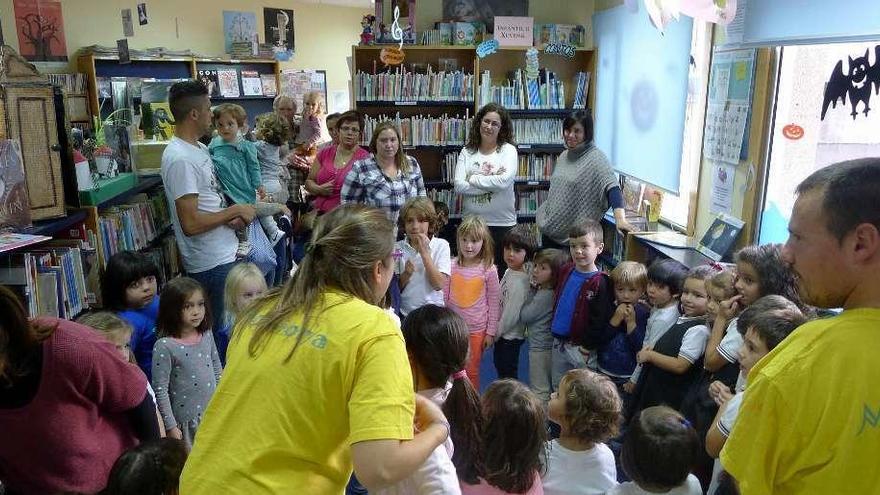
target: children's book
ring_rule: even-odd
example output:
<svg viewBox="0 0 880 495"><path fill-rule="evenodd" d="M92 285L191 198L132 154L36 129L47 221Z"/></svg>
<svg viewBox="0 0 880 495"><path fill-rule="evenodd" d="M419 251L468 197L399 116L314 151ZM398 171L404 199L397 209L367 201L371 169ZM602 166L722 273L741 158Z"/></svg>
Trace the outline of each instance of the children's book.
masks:
<svg viewBox="0 0 880 495"><path fill-rule="evenodd" d="M263 94L261 77L257 71L247 71L243 70L241 73L241 78L243 94L245 96L262 96Z"/></svg>
<svg viewBox="0 0 880 495"><path fill-rule="evenodd" d="M464 22L453 22L454 45L474 45L475 43L477 31L476 27L472 23Z"/></svg>
<svg viewBox="0 0 880 495"><path fill-rule="evenodd" d="M51 239L51 237L40 235L35 235L9 232L7 233L0 233L0 253L43 242Z"/></svg>
<svg viewBox="0 0 880 495"><path fill-rule="evenodd" d="M221 97L239 97L240 95L238 76L238 71L234 69L223 69L218 71L217 70Z"/></svg>
<svg viewBox="0 0 880 495"><path fill-rule="evenodd" d="M260 77L262 88L262 94L268 97L273 97L277 95L277 83L276 78L274 74L261 74Z"/></svg>
<svg viewBox="0 0 880 495"><path fill-rule="evenodd" d="M31 225L31 218L27 187L20 146L18 140L0 140L0 229L8 227L19 229Z"/></svg>
<svg viewBox="0 0 880 495"><path fill-rule="evenodd" d="M218 71L216 70L198 70L198 78L208 89L210 97L219 97L221 96L219 84Z"/></svg>
<svg viewBox="0 0 880 495"><path fill-rule="evenodd" d="M154 102L149 103L152 113L154 136L163 141L169 140L173 137L175 124L168 102Z"/></svg>

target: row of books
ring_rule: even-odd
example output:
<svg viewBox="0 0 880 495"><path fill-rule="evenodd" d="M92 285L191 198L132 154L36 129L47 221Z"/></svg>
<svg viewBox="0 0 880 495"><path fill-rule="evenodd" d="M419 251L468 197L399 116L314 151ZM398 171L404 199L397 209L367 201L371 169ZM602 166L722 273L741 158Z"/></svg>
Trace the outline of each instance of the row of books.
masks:
<svg viewBox="0 0 880 495"><path fill-rule="evenodd" d="M396 101L401 102L424 101L474 101L474 75L459 71L445 71L435 72L429 64L426 73L422 74L413 72L401 67L383 73L371 74L359 70L355 76L356 100L361 101Z"/></svg>
<svg viewBox="0 0 880 495"><path fill-rule="evenodd" d="M517 214L524 214L528 215L532 214L536 214L538 208L546 199L549 193L547 190L533 190L531 191L518 191L516 195L516 208Z"/></svg>
<svg viewBox="0 0 880 495"><path fill-rule="evenodd" d="M555 167L556 161L556 156L548 154L542 154L540 155L532 154L518 156L518 170L516 180L523 181L549 180Z"/></svg>
<svg viewBox="0 0 880 495"><path fill-rule="evenodd" d="M566 109L565 85L554 72L544 69L540 69L537 78L526 78L522 69L517 69L508 74L508 78L501 85L493 85L490 70L482 71L480 82L480 97L479 102L481 106L491 102L499 104L508 109ZM575 78L576 89L579 80L581 72Z"/></svg>
<svg viewBox="0 0 880 495"><path fill-rule="evenodd" d="M548 43L556 43L570 45L579 48L585 47L587 42L587 33L586 28L582 25L560 24L542 24L536 23L533 30L534 38L534 46L542 46Z"/></svg>
<svg viewBox="0 0 880 495"><path fill-rule="evenodd" d="M166 233L170 224L170 218L163 193L149 197L143 196L133 198L133 203L108 209L100 213L93 226L86 234L91 244L100 247L100 255L103 265L113 255L120 251L129 250L141 250L150 246L157 237Z"/></svg>
<svg viewBox="0 0 880 495"><path fill-rule="evenodd" d="M559 145L563 144L563 138L562 134L563 126L563 122L561 119L549 118L543 118L539 119L513 119L514 136L519 144L542 144Z"/></svg>
<svg viewBox="0 0 880 495"><path fill-rule="evenodd" d="M589 91L590 73L581 71L576 74L574 83L575 87L575 94L572 106L573 109L586 109Z"/></svg>
<svg viewBox="0 0 880 495"><path fill-rule="evenodd" d="M464 145L472 120L467 109L464 116L450 116L446 114L439 116L425 116L421 115L402 118L398 112L393 118L382 114L376 118L367 117L365 121L363 146L369 144L372 138L373 130L380 123L386 121L393 121L401 133L402 146L429 146Z"/></svg>
<svg viewBox="0 0 880 495"><path fill-rule="evenodd" d="M86 75L82 73L73 73L69 74L65 73L55 73L53 74L46 74L50 83L54 85L59 86L67 93L74 93L83 94L87 92L87 82Z"/></svg>
<svg viewBox="0 0 880 495"><path fill-rule="evenodd" d="M449 210L449 218L460 218L462 215L462 196L457 194L452 189L435 189L427 189L426 194L432 201L440 201L446 204Z"/></svg>
<svg viewBox="0 0 880 495"><path fill-rule="evenodd" d="M230 69L208 70L197 70L197 76L208 88L210 96L214 98L235 98L243 96L260 96L273 97L277 95L277 82L275 74L261 74L257 71L249 70L238 70L230 67Z"/></svg>
<svg viewBox="0 0 880 495"><path fill-rule="evenodd" d="M94 297L87 288L85 275L93 269L95 258L95 249L81 247L76 241L54 240L44 244L38 249L14 252L0 259L0 283L17 293L22 299L30 317L49 316L67 319L74 318L89 306L90 302Z"/></svg>

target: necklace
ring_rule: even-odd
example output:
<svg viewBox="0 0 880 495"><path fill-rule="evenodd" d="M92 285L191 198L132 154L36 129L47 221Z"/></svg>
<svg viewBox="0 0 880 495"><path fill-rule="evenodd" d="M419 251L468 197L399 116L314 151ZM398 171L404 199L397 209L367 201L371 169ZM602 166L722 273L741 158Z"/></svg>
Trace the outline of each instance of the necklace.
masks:
<svg viewBox="0 0 880 495"><path fill-rule="evenodd" d="M337 148L337 152L335 157L334 164L336 168L343 168L348 161L350 160L354 153L354 149L344 154L342 153L340 148Z"/></svg>

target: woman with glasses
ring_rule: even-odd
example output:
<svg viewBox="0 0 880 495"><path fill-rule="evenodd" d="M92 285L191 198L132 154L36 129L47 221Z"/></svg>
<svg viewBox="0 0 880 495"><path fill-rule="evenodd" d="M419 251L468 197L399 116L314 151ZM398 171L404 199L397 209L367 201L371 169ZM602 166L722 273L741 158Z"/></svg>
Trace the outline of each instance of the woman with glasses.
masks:
<svg viewBox="0 0 880 495"><path fill-rule="evenodd" d="M625 233L634 229L626 220L623 199L617 178L606 155L596 147L593 141L593 120L589 113L583 110L575 110L563 120L563 136L566 149L559 155L552 175L547 198L537 211L536 222L542 234L542 247L560 247L565 249L568 242L568 231L571 226L580 224L585 220L601 221L606 211L612 207L617 228Z"/></svg>
<svg viewBox="0 0 880 495"><path fill-rule="evenodd" d="M502 241L507 231L517 224L514 185L518 164L518 156L514 141L512 122L506 109L494 103L489 103L481 108L474 117L469 132L467 144L460 152L455 171L454 184L454 191L462 197L462 214L467 215L477 215L483 218L489 227L495 246L495 262L501 274L506 267L503 258Z"/></svg>
<svg viewBox="0 0 880 495"><path fill-rule="evenodd" d="M335 127L337 144L330 144L320 150L305 183L306 191L315 196L313 206L319 215L329 212L340 204L340 196L345 178L355 162L369 157L369 153L358 144L361 140L363 128L363 118L357 111L348 111L336 118Z"/></svg>

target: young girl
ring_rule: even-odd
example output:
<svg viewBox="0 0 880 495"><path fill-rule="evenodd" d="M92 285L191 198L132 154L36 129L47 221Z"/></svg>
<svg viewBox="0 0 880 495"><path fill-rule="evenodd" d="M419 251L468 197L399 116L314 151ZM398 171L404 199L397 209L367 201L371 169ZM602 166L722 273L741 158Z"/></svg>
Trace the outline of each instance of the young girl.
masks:
<svg viewBox="0 0 880 495"><path fill-rule="evenodd" d="M500 314L500 284L496 267L493 263L494 258L492 237L484 220L477 216L467 216L463 220L457 232L458 256L453 260L451 274L444 287L444 300L447 306L459 313L467 323L469 328L470 354L466 369L468 376L475 388L479 389L479 372L483 348L491 345L495 335Z"/></svg>
<svg viewBox="0 0 880 495"><path fill-rule="evenodd" d="M179 495L179 479L188 455L187 447L181 440L169 438L162 439L145 442L125 452L114 464L108 477L106 490L100 493L108 495L135 495L139 494L162 495Z"/></svg>
<svg viewBox="0 0 880 495"><path fill-rule="evenodd" d="M532 389L542 402L546 405L550 399L552 374L551 357L553 338L550 328L553 316L555 289L558 275L562 267L568 260L567 253L557 249L544 249L535 255L531 283L532 288L520 312L520 322L528 328L529 356L529 381Z"/></svg>
<svg viewBox="0 0 880 495"><path fill-rule="evenodd" d="M119 316L109 311L97 311L99 312L87 313L77 318L76 322L94 329L101 333L108 340L115 345L122 359L133 364L137 364L131 352L130 347L130 343L132 332L132 328L130 324ZM161 417L157 408L156 413L160 434L163 438L166 435ZM156 396L148 380L146 388L155 403Z"/></svg>
<svg viewBox="0 0 880 495"><path fill-rule="evenodd" d="M482 399L483 415L482 445L483 453L483 473L477 486L464 482L461 486L463 495L495 495L512 494L543 495L540 475L546 463L546 416L542 403L526 385L511 379L503 379L493 382L487 389Z"/></svg>
<svg viewBox="0 0 880 495"><path fill-rule="evenodd" d="M226 364L226 351L237 318L248 305L268 290L264 276L258 267L252 263L239 263L231 269L226 279L224 293L224 305L223 326L216 342L215 342L222 366Z"/></svg>
<svg viewBox="0 0 880 495"><path fill-rule="evenodd" d="M259 140L256 142L257 154L260 166L261 180L266 193L270 196L270 200L277 203L285 204L288 200L288 187L289 175L286 166L282 165L281 154L281 147L290 135L290 127L288 122L276 113L268 113L258 117L256 125L256 135Z"/></svg>
<svg viewBox="0 0 880 495"><path fill-rule="evenodd" d="M423 465L410 477L391 488L379 492L383 494L460 494L459 480L476 484L481 473L481 451L479 434L482 425L481 408L479 395L466 378L464 370L468 349L468 330L464 321L452 310L431 304L412 310L404 321L402 330L412 370L414 386L418 394L427 398L442 408L450 424L450 438L442 445L436 448Z"/></svg>
<svg viewBox="0 0 880 495"><path fill-rule="evenodd" d="M735 255L736 268L735 295L721 302L706 347L705 369L716 373L729 364L738 369L738 353L743 341L742 337L736 329L736 316L745 308L761 297L773 294L782 296L802 307L794 274L789 267L782 259L781 244L767 244L759 246L747 246L738 251ZM742 378L736 378L737 387L743 386Z"/></svg>
<svg viewBox="0 0 880 495"><path fill-rule="evenodd" d="M684 395L695 380L699 378L699 371L702 367L702 358L709 333L705 319L708 303L705 280L714 274L715 270L706 264L690 270L685 279L681 296L682 315L673 326L660 337L653 346L648 345L637 354L637 360L645 366L635 388L629 411L628 417L641 410L656 405L665 404L676 409L680 408Z"/></svg>
<svg viewBox="0 0 880 495"><path fill-rule="evenodd" d="M130 349L138 365L144 372L149 380L151 376L153 347L156 340L156 323L159 307L159 299L157 295L157 279L159 271L152 259L147 255L133 251L121 251L112 256L108 261L101 284L103 308L115 312L132 326Z"/></svg>
<svg viewBox="0 0 880 495"><path fill-rule="evenodd" d="M605 376L586 369L575 369L567 372L560 381L559 390L553 394L549 404L549 419L561 427L559 439L550 441L546 472L542 478L544 493L548 495L560 494L583 495L604 493L618 482L614 454L604 442L617 435L622 405L615 383Z"/></svg>
<svg viewBox="0 0 880 495"><path fill-rule="evenodd" d="M187 277L180 277L172 280L166 285L161 299L157 324L158 339L154 347L152 384L156 393L158 405L168 436L181 439L191 448L193 440L205 409L219 381L222 369L211 331L211 315L201 283Z"/></svg>
<svg viewBox="0 0 880 495"><path fill-rule="evenodd" d="M303 98L303 105L299 130L293 139L293 149L288 158L291 178L290 185L290 198L293 203L305 205L305 199L302 186L304 186L312 165L317 155L318 145L330 141L330 136L325 123L324 104L323 93L316 91L312 91L305 94Z"/></svg>
<svg viewBox="0 0 880 495"><path fill-rule="evenodd" d="M402 252L405 265L404 271L400 276L401 299L400 310L404 316L417 308L426 304L444 305L444 301L442 289L451 273L451 260L449 244L444 240L435 236L436 215L432 201L424 196L408 199L402 208L400 219L406 235L404 239L397 242L396 247Z"/></svg>
<svg viewBox="0 0 880 495"><path fill-rule="evenodd" d="M689 473L700 446L697 434L686 419L676 411L667 406L656 406L645 409L634 417L627 430L621 452L621 462L623 470L632 481L618 485L607 492L607 495L647 495L657 493L663 493L667 495L701 495L703 491L697 478Z"/></svg>

